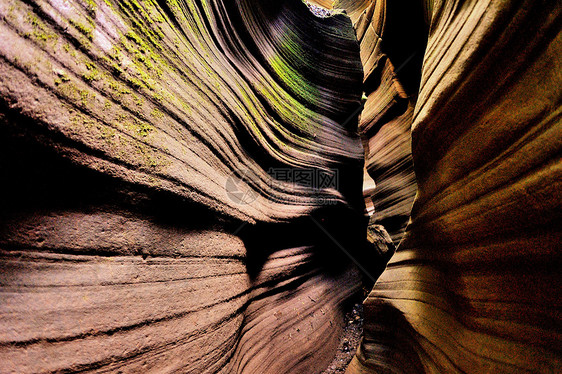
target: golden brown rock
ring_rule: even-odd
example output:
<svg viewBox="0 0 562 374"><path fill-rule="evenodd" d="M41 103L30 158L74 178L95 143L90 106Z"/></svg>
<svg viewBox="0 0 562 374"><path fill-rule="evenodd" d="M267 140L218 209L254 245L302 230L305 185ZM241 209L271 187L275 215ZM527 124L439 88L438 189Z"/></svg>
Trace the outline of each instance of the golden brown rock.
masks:
<svg viewBox="0 0 562 374"><path fill-rule="evenodd" d="M418 187L410 224L397 252L365 302L365 333L361 347L346 373L522 373L557 373L561 368L560 291L560 254L562 198L560 150L562 136L560 118L562 68L561 7L553 2L492 1L472 2L428 1L430 28L419 95L413 114L412 150Z"/></svg>
<svg viewBox="0 0 562 374"><path fill-rule="evenodd" d="M561 134L562 68L561 7L555 2L512 1L288 0L135 1L91 0L7 1L0 2L0 175L4 176L0 204L0 372L165 372L247 374L319 373L328 366L337 348L346 303L361 289L361 277L371 281L383 273L364 303L364 337L347 373L557 373L561 366L560 244L562 237ZM320 186L302 177L308 173L330 183ZM364 192L370 219L368 228L361 188L365 172Z"/></svg>

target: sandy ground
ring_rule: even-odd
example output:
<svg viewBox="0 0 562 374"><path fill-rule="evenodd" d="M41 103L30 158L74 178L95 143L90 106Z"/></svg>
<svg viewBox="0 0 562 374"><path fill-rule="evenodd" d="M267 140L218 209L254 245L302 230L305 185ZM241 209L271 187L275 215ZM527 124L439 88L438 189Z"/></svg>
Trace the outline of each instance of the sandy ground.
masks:
<svg viewBox="0 0 562 374"><path fill-rule="evenodd" d="M355 354L360 341L363 328L363 307L361 303L355 303L352 310L346 313L346 325L339 344L336 355L332 362L322 374L343 374Z"/></svg>

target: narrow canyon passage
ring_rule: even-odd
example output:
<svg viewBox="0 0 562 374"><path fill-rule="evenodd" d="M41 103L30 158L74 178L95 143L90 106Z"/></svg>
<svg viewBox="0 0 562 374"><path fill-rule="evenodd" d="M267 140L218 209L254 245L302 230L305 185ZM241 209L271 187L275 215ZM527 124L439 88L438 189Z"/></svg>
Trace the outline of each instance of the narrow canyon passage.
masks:
<svg viewBox="0 0 562 374"><path fill-rule="evenodd" d="M277 374L348 373L557 373L561 364L560 294L561 184L561 6L549 1L407 1L365 0L313 1L210 0L206 1L10 0L0 2L0 171L3 177L0 215L0 373L64 372ZM359 332L351 329L361 300L363 334L354 357L341 355L344 340Z"/></svg>

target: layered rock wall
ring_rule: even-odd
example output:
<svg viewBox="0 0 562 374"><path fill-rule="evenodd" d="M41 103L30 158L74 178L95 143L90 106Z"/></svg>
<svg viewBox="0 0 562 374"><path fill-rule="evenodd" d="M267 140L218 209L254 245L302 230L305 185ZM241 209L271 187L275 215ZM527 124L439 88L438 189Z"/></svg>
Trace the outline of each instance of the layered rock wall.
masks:
<svg viewBox="0 0 562 374"><path fill-rule="evenodd" d="M62 372L308 373L321 371L332 358L343 323L343 304L361 288L360 274L326 234L353 251L363 247L365 225L361 192L363 152L356 130L361 93L362 68L352 23L344 14L325 19L314 16L300 0L269 3L260 1L3 1L0 5L0 120L3 185L0 238L1 263L0 342L0 372ZM275 170L308 173L333 181L326 185L276 174Z"/></svg>
<svg viewBox="0 0 562 374"><path fill-rule="evenodd" d="M560 119L562 50L560 6L554 2L493 1L432 1L424 7L430 27L419 92L412 119L412 151L418 188L410 223L397 252L365 302L365 329L362 345L347 373L408 373L559 372L561 363L560 296L560 258L562 195L560 157L562 128ZM377 1L374 6L381 6L379 17L390 23L391 13L384 11L384 1ZM365 27L357 21L358 30Z"/></svg>
<svg viewBox="0 0 562 374"><path fill-rule="evenodd" d="M302 1L79 1L34 1L0 2L0 170L3 180L0 202L0 372L56 372L319 373L329 364L337 346L345 303L360 290L362 277L372 280L382 272L393 243L401 245L365 301L365 330L361 346L347 373L558 372L561 364L560 293L561 190L561 11L556 2L538 1L315 1L310 3L347 10L326 18L314 16ZM373 181L365 191L374 208L368 230L361 188L364 168ZM322 186L295 177L296 172L332 182Z"/></svg>

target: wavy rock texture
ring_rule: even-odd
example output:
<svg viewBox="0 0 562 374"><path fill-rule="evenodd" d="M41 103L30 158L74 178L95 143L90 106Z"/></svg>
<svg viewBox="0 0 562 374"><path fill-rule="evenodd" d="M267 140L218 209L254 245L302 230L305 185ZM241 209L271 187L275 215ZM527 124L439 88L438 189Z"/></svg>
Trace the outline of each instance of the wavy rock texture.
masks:
<svg viewBox="0 0 562 374"><path fill-rule="evenodd" d="M347 373L559 372L561 364L560 293L561 190L561 9L555 2L509 1L338 1L333 7L346 9L349 14L317 19L300 0L267 1L53 1L0 2L0 168L5 180L1 197L0 254L0 372L53 372L318 373L329 364L337 345L345 302L361 288L361 275L340 248L347 249L373 278L381 272L396 243L403 241L365 302L364 339ZM340 183L319 189L270 175L272 169L322 172ZM364 168L370 177L364 191L373 214L367 231L361 190ZM358 122L362 89L368 97ZM334 2L319 0L311 3L331 8Z"/></svg>
<svg viewBox="0 0 562 374"><path fill-rule="evenodd" d="M1 265L0 340L0 372L55 372L310 373L320 372L332 359L342 329L343 304L361 288L361 278L351 262L325 234L324 229L340 244L361 256L366 226L362 196L363 150L356 130L363 75L358 46L350 19L344 15L317 19L300 0L275 1L38 1L4 1L0 3L0 120L3 186L0 234ZM303 181L270 178L270 168L309 169L338 180L340 184L314 188ZM224 188L229 180L252 199L241 205Z"/></svg>
<svg viewBox="0 0 562 374"><path fill-rule="evenodd" d="M412 151L418 187L410 224L396 253L365 302L365 325L363 342L347 373L435 373L560 372L562 332L560 326L560 257L562 197L560 152L562 135L560 117L562 65L561 7L553 2L511 1L428 1L425 9L430 26L421 83L412 121ZM385 10L385 1L376 1L371 24L401 22ZM385 93L372 100L398 101L399 95ZM356 24L359 36L365 27L359 20Z"/></svg>
<svg viewBox="0 0 562 374"><path fill-rule="evenodd" d="M368 205L373 204L372 222L383 225L391 235L396 245L401 240L409 218L416 189L411 152L411 135L410 130L414 106L417 98L417 90L419 83L419 74L427 32L420 6L409 5L411 12L404 14L402 5L398 2L373 1L363 2L341 1L336 5L347 9L355 25L357 38L360 44L360 55L364 70L364 87L366 98L360 121L359 128L365 150L366 168L370 178L375 182L376 188L370 187L369 178L365 178L364 193Z"/></svg>

